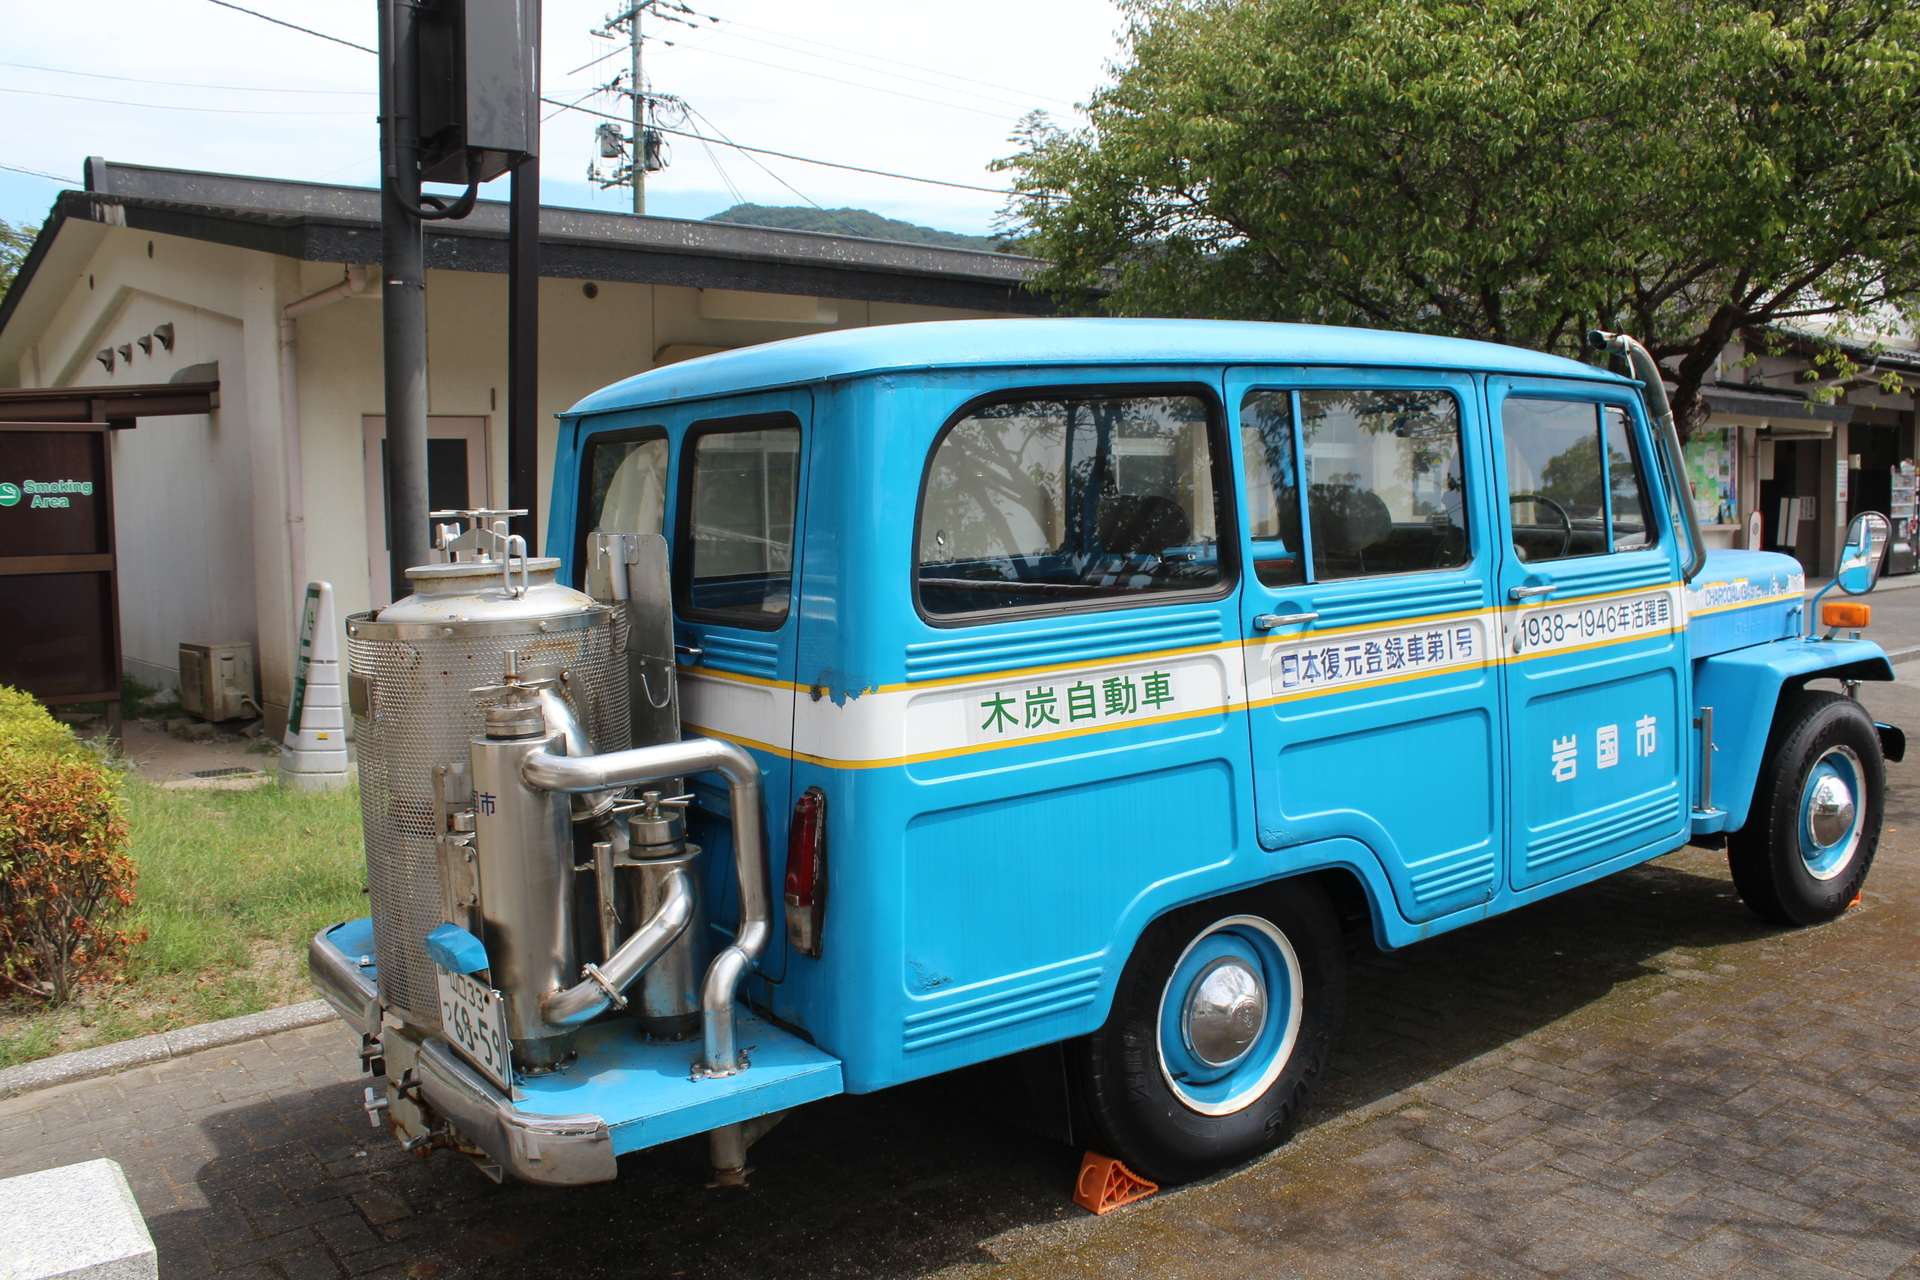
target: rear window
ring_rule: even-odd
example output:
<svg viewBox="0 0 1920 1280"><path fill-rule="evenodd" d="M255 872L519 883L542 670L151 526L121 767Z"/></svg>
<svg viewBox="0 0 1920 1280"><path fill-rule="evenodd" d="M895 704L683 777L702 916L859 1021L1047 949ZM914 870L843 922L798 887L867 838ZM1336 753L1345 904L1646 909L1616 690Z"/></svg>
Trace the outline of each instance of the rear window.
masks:
<svg viewBox="0 0 1920 1280"><path fill-rule="evenodd" d="M690 548L681 585L681 609L735 625L768 629L779 627L789 611L794 557L794 532L798 490L800 430L791 418L772 421L760 417L734 425L698 426L686 467L688 491L683 507L681 547Z"/></svg>
<svg viewBox="0 0 1920 1280"><path fill-rule="evenodd" d="M950 425L936 445L923 483L917 531L917 584L922 610L932 618L951 618L1031 607L1052 607L1214 590L1228 581L1219 553L1218 519L1226 507L1214 443L1213 416L1207 401L1195 395L1052 395L987 404Z"/></svg>
<svg viewBox="0 0 1920 1280"><path fill-rule="evenodd" d="M602 434L589 438L583 453L580 494L581 508L575 564L583 566L588 562L585 551L595 533L663 534L669 450L663 429L650 427L635 431Z"/></svg>

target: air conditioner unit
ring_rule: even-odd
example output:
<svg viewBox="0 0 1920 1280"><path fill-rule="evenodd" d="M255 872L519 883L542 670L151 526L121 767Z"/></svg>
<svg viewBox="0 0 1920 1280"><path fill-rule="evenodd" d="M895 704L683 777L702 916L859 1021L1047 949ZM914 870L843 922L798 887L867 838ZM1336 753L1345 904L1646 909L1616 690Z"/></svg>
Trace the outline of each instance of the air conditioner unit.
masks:
<svg viewBox="0 0 1920 1280"><path fill-rule="evenodd" d="M180 701L184 710L209 721L220 721L251 717L259 713L256 697L253 646L244 643L212 644L182 643L179 647Z"/></svg>

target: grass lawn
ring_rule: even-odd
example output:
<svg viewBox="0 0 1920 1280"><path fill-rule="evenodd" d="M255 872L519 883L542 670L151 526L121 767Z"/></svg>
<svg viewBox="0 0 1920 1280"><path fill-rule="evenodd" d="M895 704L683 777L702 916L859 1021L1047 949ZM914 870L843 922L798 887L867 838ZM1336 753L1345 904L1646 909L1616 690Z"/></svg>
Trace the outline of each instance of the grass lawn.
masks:
<svg viewBox="0 0 1920 1280"><path fill-rule="evenodd" d="M319 928L367 913L358 792L294 792L272 784L249 791L166 790L129 775L125 783L133 857L139 869L135 923L147 931L121 981L86 986L77 1001L51 1012L23 999L0 1006L0 1066L312 999L305 968L306 943Z"/></svg>

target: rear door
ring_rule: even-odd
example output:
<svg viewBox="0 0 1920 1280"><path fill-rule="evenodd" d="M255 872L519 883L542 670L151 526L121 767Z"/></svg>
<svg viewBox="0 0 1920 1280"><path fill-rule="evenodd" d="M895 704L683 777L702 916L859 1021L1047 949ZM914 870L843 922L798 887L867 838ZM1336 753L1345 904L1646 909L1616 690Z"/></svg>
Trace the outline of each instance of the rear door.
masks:
<svg viewBox="0 0 1920 1280"><path fill-rule="evenodd" d="M1378 854L1405 917L1423 921L1489 900L1496 888L1504 787L1500 763L1499 698L1492 646L1494 550L1486 483L1473 467L1484 433L1479 391L1472 376L1420 371L1238 369L1227 374L1227 400L1235 419L1246 497L1243 554L1249 565L1242 616L1259 840L1270 849L1338 835L1361 840Z"/></svg>
<svg viewBox="0 0 1920 1280"><path fill-rule="evenodd" d="M1493 453L1500 489L1499 585L1503 607L1504 693L1510 715L1511 831L1508 875L1515 889L1533 888L1652 844L1684 841L1688 826L1684 802L1683 647L1677 540L1659 519L1661 503L1646 424L1636 399L1602 385L1490 379L1489 414L1498 425Z"/></svg>
<svg viewBox="0 0 1920 1280"><path fill-rule="evenodd" d="M684 733L730 739L751 751L763 770L771 866L784 866L785 816L790 808L798 607L794 595L804 511L806 440L812 416L809 393L794 391L747 397L692 411L679 443L673 547L676 640L681 648L680 690ZM718 887L713 914L717 934L731 935L737 915L727 791L717 778L695 784L707 822L698 813L690 834L707 852L709 884ZM784 972L786 947L771 946L759 964L776 981Z"/></svg>

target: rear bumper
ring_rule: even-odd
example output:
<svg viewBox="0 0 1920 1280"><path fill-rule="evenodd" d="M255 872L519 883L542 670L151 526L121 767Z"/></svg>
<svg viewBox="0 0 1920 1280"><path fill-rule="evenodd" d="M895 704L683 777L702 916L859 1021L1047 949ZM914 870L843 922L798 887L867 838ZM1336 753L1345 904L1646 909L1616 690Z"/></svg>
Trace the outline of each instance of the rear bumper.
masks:
<svg viewBox="0 0 1920 1280"><path fill-rule="evenodd" d="M372 922L362 919L321 931L309 946L309 970L315 986L344 1019L366 1036L383 1039L393 1101L391 1114L402 1137L417 1137L438 1122L414 1108L415 1101L444 1119L463 1150L484 1152L491 1169L537 1185L577 1185L615 1178L615 1156L784 1110L843 1091L840 1061L783 1030L742 1012L737 1036L748 1048L749 1066L731 1077L705 1077L694 1070L700 1042L643 1042L627 1019L612 1018L589 1025L579 1034L577 1058L553 1075L518 1077L510 1098L428 1028L384 1026L372 956Z"/></svg>
<svg viewBox="0 0 1920 1280"><path fill-rule="evenodd" d="M522 1113L436 1036L424 1041L415 1066L425 1102L516 1179L543 1185L575 1185L612 1180L616 1175L614 1148L607 1124L598 1115L547 1116Z"/></svg>
<svg viewBox="0 0 1920 1280"><path fill-rule="evenodd" d="M364 1036L378 1036L381 1012L377 988L377 971L372 962L373 946L371 920L350 921L318 932L310 942L308 960L310 979L321 996L339 1013L343 1020Z"/></svg>

